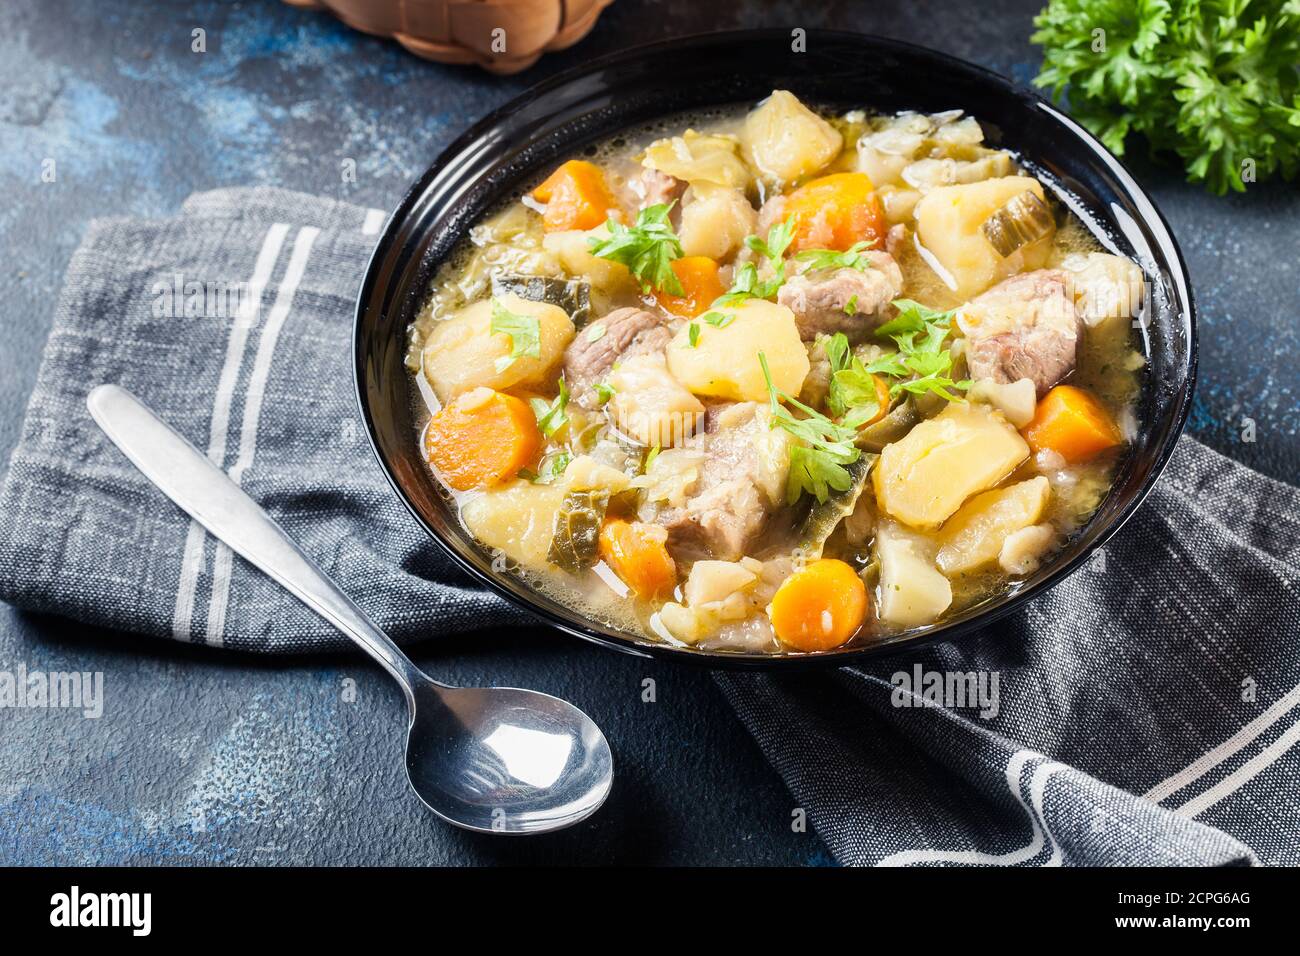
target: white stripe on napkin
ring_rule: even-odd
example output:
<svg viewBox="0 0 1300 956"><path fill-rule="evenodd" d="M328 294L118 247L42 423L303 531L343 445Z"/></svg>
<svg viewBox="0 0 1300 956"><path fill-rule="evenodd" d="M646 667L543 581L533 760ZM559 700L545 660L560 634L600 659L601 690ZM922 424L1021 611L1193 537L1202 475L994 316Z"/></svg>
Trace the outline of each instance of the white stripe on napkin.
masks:
<svg viewBox="0 0 1300 956"><path fill-rule="evenodd" d="M1271 744L1217 784L1180 806L1173 809L1175 813L1189 817L1193 817L1225 799L1247 784L1276 761L1300 740L1300 720L1292 725Z"/></svg>
<svg viewBox="0 0 1300 956"><path fill-rule="evenodd" d="M224 467L230 415L235 387L239 379L247 341L260 313L262 297L279 257L289 225L276 222L267 230L248 285L249 295L241 304L240 312L230 331L223 365L219 377L210 422L208 457L219 467ZM176 638L187 641L192 639L192 618L196 586L202 569L205 531L197 521L191 520L186 537L173 616L173 632Z"/></svg>
<svg viewBox="0 0 1300 956"><path fill-rule="evenodd" d="M1261 714L1223 742L1183 769L1155 785L1143 795L1146 799L1159 802L1194 782L1250 744L1300 703L1300 685L1296 686Z"/></svg>
<svg viewBox="0 0 1300 956"><path fill-rule="evenodd" d="M296 235L289 263L279 287L275 302L262 329L245 399L236 461L229 471L230 478L238 485L254 459L261 412L274 353L283 324L289 314L300 282L305 272L313 244L320 231L317 227L302 227ZM213 580L208 612L206 634L209 645L220 646L224 643L224 631L233 561L233 554L227 545L218 540L214 558Z"/></svg>
<svg viewBox="0 0 1300 956"><path fill-rule="evenodd" d="M881 860L877 865L881 867L899 867L922 863L954 863L966 865L1012 865L1028 861L1039 855L1047 845L1051 848L1050 856L1041 866L1061 866L1062 860L1057 845L1046 825L1043 804L1048 779L1059 770L1067 769L1065 765L1047 759L1040 753L1028 750L1019 750L1010 757L1006 770L1006 781L1011 794L1027 813L1031 827L1031 840L1026 846L1005 854L992 854L979 851L950 851L919 849L897 852ZM1020 778L1025 765L1034 758L1043 761L1034 768L1030 779L1028 803L1024 798Z"/></svg>

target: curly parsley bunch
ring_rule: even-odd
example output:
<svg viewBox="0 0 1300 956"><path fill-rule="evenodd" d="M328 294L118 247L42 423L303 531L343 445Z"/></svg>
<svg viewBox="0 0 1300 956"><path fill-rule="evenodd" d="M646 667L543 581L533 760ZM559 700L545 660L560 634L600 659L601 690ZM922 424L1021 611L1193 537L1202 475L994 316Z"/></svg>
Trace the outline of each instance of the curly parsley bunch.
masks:
<svg viewBox="0 0 1300 956"><path fill-rule="evenodd" d="M1300 0L1052 0L1036 18L1032 42L1044 47L1043 70L1034 81L1059 99L1068 87L1071 113L1093 131L1115 154L1122 154L1129 132L1145 135L1154 150L1172 150L1186 165L1189 181L1206 183L1216 194L1244 190L1243 170L1261 178L1278 173L1291 180L1300 162Z"/></svg>

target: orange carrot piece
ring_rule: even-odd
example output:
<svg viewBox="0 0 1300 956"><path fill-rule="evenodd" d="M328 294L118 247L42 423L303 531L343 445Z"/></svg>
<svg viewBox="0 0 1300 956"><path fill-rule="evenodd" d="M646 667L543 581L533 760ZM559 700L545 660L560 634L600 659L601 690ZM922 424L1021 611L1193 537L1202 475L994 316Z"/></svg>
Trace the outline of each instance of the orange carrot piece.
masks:
<svg viewBox="0 0 1300 956"><path fill-rule="evenodd" d="M599 536L599 554L614 573L632 589L638 597L648 600L670 594L677 581L676 564L666 549L667 530L658 525L610 518L603 526Z"/></svg>
<svg viewBox="0 0 1300 956"><path fill-rule="evenodd" d="M533 410L522 399L487 388L477 388L464 393L433 415L425 432L424 443L426 457L446 484L457 491L494 485L514 477L522 469L533 463L542 445L542 439Z"/></svg>
<svg viewBox="0 0 1300 956"><path fill-rule="evenodd" d="M1034 418L1023 430L1024 439L1035 452L1045 449L1056 451L1068 462L1075 463L1088 460L1106 449L1122 444L1123 437L1112 416L1102 403L1090 393L1078 387L1067 385L1058 385L1049 391L1037 406Z"/></svg>
<svg viewBox="0 0 1300 956"><path fill-rule="evenodd" d="M718 262L706 256L691 256L673 260L669 265L683 287L684 293L681 297L662 291L656 292L656 300L661 306L672 314L688 318L695 318L707 311L713 302L726 291L720 280Z"/></svg>
<svg viewBox="0 0 1300 956"><path fill-rule="evenodd" d="M776 635L781 642L800 651L826 651L842 645L854 635L865 619L868 607L868 597L864 583L850 565L837 559L818 559L787 578L778 589L769 607L769 615Z"/></svg>
<svg viewBox="0 0 1300 956"><path fill-rule="evenodd" d="M783 215L795 218L794 236L790 248L792 252L815 248L843 251L859 242L868 241L878 248L882 247L887 228L882 204L876 195L872 181L864 172L835 173L812 180L788 195Z"/></svg>
<svg viewBox="0 0 1300 956"><path fill-rule="evenodd" d="M544 182L534 189L531 197L547 206L543 217L543 231L550 232L593 229L605 222L609 213L617 204L609 190L604 174L599 166L583 160L570 160L558 167Z"/></svg>

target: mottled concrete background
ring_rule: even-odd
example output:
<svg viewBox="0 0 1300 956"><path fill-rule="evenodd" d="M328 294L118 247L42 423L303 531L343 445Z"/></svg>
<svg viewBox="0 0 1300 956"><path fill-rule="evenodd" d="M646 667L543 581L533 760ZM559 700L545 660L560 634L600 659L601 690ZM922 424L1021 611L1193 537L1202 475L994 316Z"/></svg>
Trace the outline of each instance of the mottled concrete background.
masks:
<svg viewBox="0 0 1300 956"><path fill-rule="evenodd" d="M828 859L815 835L791 832L791 799L701 671L675 669L596 650L545 632L467 636L419 655L434 674L456 681L527 685L570 698L593 714L615 747L620 778L607 809L578 830L544 839L500 842L441 827L408 795L401 768L401 701L380 672L355 656L284 664L191 650L16 612L0 604L0 669L103 671L106 700L102 719L56 710L0 710L0 863L487 863L491 862L818 863ZM944 49L1027 83L1039 60L1028 41L1035 0L992 0L959 8L910 2L734 3L618 1L585 42L512 79L424 63L392 45L352 33L330 18L271 2L215 2L7 0L0 9L0 328L0 454L13 447L61 276L88 218L104 215L167 215L192 191L235 184L274 184L388 208L445 143L479 116L551 72L633 43L709 29L751 26L834 26L890 35ZM1297 256L1300 228L1296 187L1261 184L1246 195L1219 199L1184 184L1178 172L1136 157L1131 165L1167 214L1189 260L1201 311L1202 373L1190 428L1200 439L1278 478L1297 479ZM356 160L357 182L342 184L339 169L347 158ZM207 53L189 50L194 27L207 30ZM641 681L657 680L657 703L641 702ZM44 159L56 160L57 182L40 182ZM1256 421L1256 441L1241 441L1244 417ZM355 680L356 700L344 699L345 679Z"/></svg>

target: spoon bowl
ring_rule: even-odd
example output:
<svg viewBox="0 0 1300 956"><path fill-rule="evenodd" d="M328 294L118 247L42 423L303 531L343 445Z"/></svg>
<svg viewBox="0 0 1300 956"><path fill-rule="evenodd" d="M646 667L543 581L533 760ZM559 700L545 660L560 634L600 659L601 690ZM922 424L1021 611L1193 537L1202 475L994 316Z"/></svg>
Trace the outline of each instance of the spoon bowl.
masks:
<svg viewBox="0 0 1300 956"><path fill-rule="evenodd" d="M522 834L549 831L576 824L600 808L612 785L612 754L604 735L590 718L568 702L539 692L515 688L495 688L468 691L427 682L416 683L414 711L407 742L406 767L411 786L433 813L468 830L505 834Z"/></svg>
<svg viewBox="0 0 1300 956"><path fill-rule="evenodd" d="M604 735L587 715L569 703L546 694L514 688L456 688L429 679L228 475L130 393L118 386L100 385L89 393L86 404L95 421L126 456L155 486L210 532L305 603L369 653L400 685L408 703L409 723L406 762L409 782L422 801L443 820L473 831L506 834L543 833L574 825L601 807L614 780L612 754Z"/></svg>

